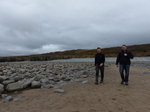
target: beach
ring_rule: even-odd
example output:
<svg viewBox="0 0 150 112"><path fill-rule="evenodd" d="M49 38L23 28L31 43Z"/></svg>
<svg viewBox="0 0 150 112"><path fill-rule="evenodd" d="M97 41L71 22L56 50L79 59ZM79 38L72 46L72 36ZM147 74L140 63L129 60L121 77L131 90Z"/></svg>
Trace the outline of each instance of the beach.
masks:
<svg viewBox="0 0 150 112"><path fill-rule="evenodd" d="M130 70L129 85L120 85L121 79L119 74L119 70L115 65L111 64L106 64L105 70L105 74L104 83L100 83L97 85L93 84L95 83L95 76L94 72L89 72L93 74L87 76L90 76L88 77L82 77L84 76L74 78L62 86L60 87L66 92L58 93L54 93L55 88L46 88L26 89L21 91L10 93L13 98L19 99L20 100L8 101L2 98L0 101L0 112L56 112L149 112L150 110L150 88L149 84L150 80L150 68L131 66ZM82 82L87 81L86 84ZM91 67L92 67L92 63L90 63ZM94 70L94 68L91 68L91 70Z"/></svg>

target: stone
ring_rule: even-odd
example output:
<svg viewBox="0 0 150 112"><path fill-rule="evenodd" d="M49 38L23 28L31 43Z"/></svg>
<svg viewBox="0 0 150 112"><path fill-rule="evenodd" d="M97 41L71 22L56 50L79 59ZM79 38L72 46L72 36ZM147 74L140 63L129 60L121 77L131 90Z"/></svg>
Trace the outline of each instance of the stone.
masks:
<svg viewBox="0 0 150 112"><path fill-rule="evenodd" d="M9 74L9 75L13 73L10 71L8 71L7 74Z"/></svg>
<svg viewBox="0 0 150 112"><path fill-rule="evenodd" d="M41 68L40 71L46 71L46 68Z"/></svg>
<svg viewBox="0 0 150 112"><path fill-rule="evenodd" d="M13 99L13 97L11 96L7 96L5 99L8 101L12 101Z"/></svg>
<svg viewBox="0 0 150 112"><path fill-rule="evenodd" d="M62 80L66 78L66 76L65 75L61 75L60 78Z"/></svg>
<svg viewBox="0 0 150 112"><path fill-rule="evenodd" d="M2 80L3 83L4 80L8 80L9 78L4 76L0 76L0 84Z"/></svg>
<svg viewBox="0 0 150 112"><path fill-rule="evenodd" d="M83 81L82 84L86 84L90 82L87 80L85 81Z"/></svg>
<svg viewBox="0 0 150 112"><path fill-rule="evenodd" d="M63 87L59 85L55 85L54 88L57 89L61 89Z"/></svg>
<svg viewBox="0 0 150 112"><path fill-rule="evenodd" d="M68 83L64 81L61 81L56 84L62 86Z"/></svg>
<svg viewBox="0 0 150 112"><path fill-rule="evenodd" d="M70 81L72 79L69 77L64 77L66 78L62 80L66 81Z"/></svg>
<svg viewBox="0 0 150 112"><path fill-rule="evenodd" d="M50 80L49 83L54 85L56 83L54 81Z"/></svg>
<svg viewBox="0 0 150 112"><path fill-rule="evenodd" d="M16 91L24 89L23 88L23 81L19 81L15 83L8 84L6 88L7 91Z"/></svg>
<svg viewBox="0 0 150 112"><path fill-rule="evenodd" d="M7 70L3 70L3 73L7 73L9 71Z"/></svg>
<svg viewBox="0 0 150 112"><path fill-rule="evenodd" d="M16 81L12 80L7 80L2 82L4 83L2 84L7 85L11 83L14 83Z"/></svg>
<svg viewBox="0 0 150 112"><path fill-rule="evenodd" d="M2 94L2 99L4 99L9 95L6 94Z"/></svg>
<svg viewBox="0 0 150 112"><path fill-rule="evenodd" d="M28 73L23 74L23 77L26 78L31 78L32 77L31 74L27 72Z"/></svg>
<svg viewBox="0 0 150 112"><path fill-rule="evenodd" d="M13 68L12 68L9 70L13 73L15 73L17 71Z"/></svg>
<svg viewBox="0 0 150 112"><path fill-rule="evenodd" d="M43 83L41 86L41 88L51 88L51 84L49 84Z"/></svg>
<svg viewBox="0 0 150 112"><path fill-rule="evenodd" d="M12 75L8 78L14 79L13 78L17 76L17 75L18 74L15 73L11 74Z"/></svg>
<svg viewBox="0 0 150 112"><path fill-rule="evenodd" d="M80 76L83 78L87 78L89 76L85 75Z"/></svg>
<svg viewBox="0 0 150 112"><path fill-rule="evenodd" d="M30 71L33 72L38 72L38 69L34 68Z"/></svg>
<svg viewBox="0 0 150 112"><path fill-rule="evenodd" d="M32 77L31 79L25 80L23 84L23 88L27 88L30 84L31 86L31 84L34 79Z"/></svg>
<svg viewBox="0 0 150 112"><path fill-rule="evenodd" d="M59 82L61 79L59 77L55 77L53 80L56 82Z"/></svg>
<svg viewBox="0 0 150 112"><path fill-rule="evenodd" d="M4 85L0 84L0 92L1 94L4 90Z"/></svg>
<svg viewBox="0 0 150 112"><path fill-rule="evenodd" d="M63 89L56 89L55 88L54 93L65 93L65 90Z"/></svg>
<svg viewBox="0 0 150 112"><path fill-rule="evenodd" d="M80 79L75 79L74 82L82 82L84 80Z"/></svg>
<svg viewBox="0 0 150 112"><path fill-rule="evenodd" d="M39 75L39 74L35 76L34 79L36 81L40 81L42 79L47 78L43 75Z"/></svg>
<svg viewBox="0 0 150 112"><path fill-rule="evenodd" d="M17 82L23 79L23 77L19 75L20 76L15 76L14 78L15 82Z"/></svg>
<svg viewBox="0 0 150 112"><path fill-rule="evenodd" d="M61 89L63 85L67 84L68 83L62 80L58 82L57 85L54 86L55 89Z"/></svg>
<svg viewBox="0 0 150 112"><path fill-rule="evenodd" d="M49 80L53 80L55 78L50 76L49 79Z"/></svg>
<svg viewBox="0 0 150 112"><path fill-rule="evenodd" d="M0 83L2 83L4 81L1 77L0 79Z"/></svg>
<svg viewBox="0 0 150 112"><path fill-rule="evenodd" d="M49 82L49 79L47 78L42 79L40 80L42 84L43 83Z"/></svg>
<svg viewBox="0 0 150 112"><path fill-rule="evenodd" d="M34 88L39 88L41 85L40 81L34 81L31 83L31 87Z"/></svg>
<svg viewBox="0 0 150 112"><path fill-rule="evenodd" d="M25 73L27 71L24 69L20 69L19 72L21 73Z"/></svg>

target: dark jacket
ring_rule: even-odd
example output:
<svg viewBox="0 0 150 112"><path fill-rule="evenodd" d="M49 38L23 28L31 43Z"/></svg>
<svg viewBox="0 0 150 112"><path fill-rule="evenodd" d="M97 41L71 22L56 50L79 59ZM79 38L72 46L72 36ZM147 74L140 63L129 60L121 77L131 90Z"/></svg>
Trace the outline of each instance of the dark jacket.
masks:
<svg viewBox="0 0 150 112"><path fill-rule="evenodd" d="M104 65L105 59L105 55L102 53L97 53L95 56L95 66L98 65L100 65L102 62Z"/></svg>
<svg viewBox="0 0 150 112"><path fill-rule="evenodd" d="M130 59L133 59L134 58L132 53L130 51L126 50L125 52L122 50L123 51L119 52L116 60L116 64L117 66L119 62L119 64L130 65L131 63ZM126 52L127 56L124 56L124 52L125 54Z"/></svg>

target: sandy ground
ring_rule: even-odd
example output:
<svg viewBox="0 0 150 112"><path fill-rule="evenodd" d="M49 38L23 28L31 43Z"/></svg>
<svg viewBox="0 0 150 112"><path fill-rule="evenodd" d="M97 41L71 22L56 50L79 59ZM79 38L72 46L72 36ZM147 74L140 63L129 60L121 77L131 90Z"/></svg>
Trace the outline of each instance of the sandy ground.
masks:
<svg viewBox="0 0 150 112"><path fill-rule="evenodd" d="M120 84L121 79L118 70L119 69L114 66L110 66L112 67L107 67L105 70L105 79L103 84L96 85L94 84L95 80L94 78L87 78L83 80L89 80L89 84L83 84L80 82L70 82L62 87L62 88L67 92L62 94L58 93L53 93L54 89L38 89L26 90L22 92L19 94L13 94L12 96L22 99L14 102L11 102L3 100L0 100L0 112L150 112L150 74L141 74L144 72L150 72L150 69L142 68L131 67L129 84L128 86Z"/></svg>

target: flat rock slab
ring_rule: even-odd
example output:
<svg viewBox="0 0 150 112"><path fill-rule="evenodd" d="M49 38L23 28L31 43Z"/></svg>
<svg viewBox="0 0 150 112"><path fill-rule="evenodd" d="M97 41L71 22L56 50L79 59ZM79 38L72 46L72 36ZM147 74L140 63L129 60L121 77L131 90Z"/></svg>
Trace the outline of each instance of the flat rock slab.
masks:
<svg viewBox="0 0 150 112"><path fill-rule="evenodd" d="M80 79L75 79L74 82L82 82L84 80Z"/></svg>
<svg viewBox="0 0 150 112"><path fill-rule="evenodd" d="M23 82L20 81L20 82L13 83L9 84L6 88L7 91L16 91L24 89L23 88Z"/></svg>
<svg viewBox="0 0 150 112"><path fill-rule="evenodd" d="M83 81L82 84L86 84L90 82L87 80L85 81Z"/></svg>
<svg viewBox="0 0 150 112"><path fill-rule="evenodd" d="M54 93L65 93L65 90L61 89L56 89L55 88Z"/></svg>
<svg viewBox="0 0 150 112"><path fill-rule="evenodd" d="M13 99L13 97L11 96L7 96L5 99L8 101L12 101Z"/></svg>

